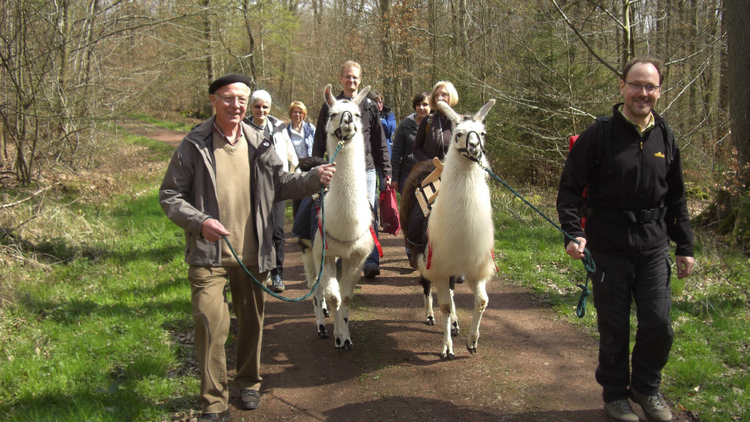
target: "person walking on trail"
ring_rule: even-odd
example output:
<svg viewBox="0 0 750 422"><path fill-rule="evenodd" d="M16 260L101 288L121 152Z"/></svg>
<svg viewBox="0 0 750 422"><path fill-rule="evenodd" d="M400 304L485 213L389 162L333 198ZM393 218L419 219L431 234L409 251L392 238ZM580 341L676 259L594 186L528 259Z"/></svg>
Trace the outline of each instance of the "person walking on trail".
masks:
<svg viewBox="0 0 750 422"><path fill-rule="evenodd" d="M402 120L394 135L391 158L391 165L393 174L392 187L397 189L400 194L406 179L415 163L412 153L414 143L418 128L422 120L430 114L430 93L425 91L415 95L412 100L412 105L414 112Z"/></svg>
<svg viewBox="0 0 750 422"><path fill-rule="evenodd" d="M455 87L450 81L439 81L434 85L429 98L429 106L431 113L420 122L416 132L412 151L412 155L416 163L437 158L444 162L452 137L453 123L438 107L438 102L444 102L452 108L458 104L459 96ZM407 254L412 268L417 268L417 257L425 252L426 246L425 242L427 227L427 220L419 204L415 202L409 221L409 227L405 228L407 232ZM464 278L460 277L458 282Z"/></svg>
<svg viewBox="0 0 750 422"><path fill-rule="evenodd" d="M188 277L190 283L195 327L194 341L201 376L200 397L202 412L199 422L230 420L228 404L229 395L224 344L228 338L230 319L224 290L228 279L232 295L233 309L239 322L235 384L241 393L239 408L247 410L256 409L260 403L260 359L264 313L264 292L239 266L221 236L229 237L238 257L257 280L265 280L267 272L276 267L273 232L270 216L274 201L311 195L329 182L335 171L333 165L322 165L307 173L295 174L284 172L281 160L261 132L243 122L250 94L250 80L243 75L228 74L212 82L209 87L209 98L216 114L193 129L181 142L173 154L159 191L160 204L168 218L184 230L186 239L185 261L189 264Z"/></svg>
<svg viewBox="0 0 750 422"><path fill-rule="evenodd" d="M649 421L672 421L672 413L660 392L661 372L667 362L674 336L670 318L671 302L669 240L676 244L676 268L678 278L688 277L693 269L693 236L688 214L680 151L664 119L653 111L660 96L663 77L661 60L639 56L629 61L623 68L620 90L624 102L614 105L612 117L599 119L582 133L570 151L562 173L556 205L562 228L580 243L565 239L566 253L574 259L582 259L587 247L597 267L592 279L599 334L599 364L595 374L597 382L603 387L604 412L614 421L639 421L627 398L641 406ZM638 324L632 356L632 372L629 367L630 313L632 297L636 302ZM583 216L588 216L584 231L580 221ZM589 186L588 200L584 199L583 190Z"/></svg>
<svg viewBox="0 0 750 422"><path fill-rule="evenodd" d="M374 102L378 110L380 120L383 131L386 138L386 142L388 149L389 160L392 160L392 137L396 129L396 122L395 115L388 106L384 105L384 97L380 92L374 89L371 89L368 94L368 98ZM380 167L376 168L378 178L378 187L380 192L385 191L387 186L384 178L382 169ZM394 169L391 167L393 179Z"/></svg>
<svg viewBox="0 0 750 422"><path fill-rule="evenodd" d="M377 192L377 181L376 166L382 170L386 183L391 184L391 167L386 138L380 120L378 109L374 102L367 97L358 104L361 112L362 133L364 138L367 175L368 200L373 211L373 227L378 228L376 208ZM335 99L340 100L344 99L351 100L357 95L359 85L361 81L361 67L359 63L352 61L348 61L342 65L339 80L343 90ZM327 126L329 107L325 101L321 108L317 122L314 139L313 150L313 156L324 158L326 151ZM378 247L376 245L366 261L363 270L364 278L374 278L380 274ZM333 150L328 152L333 155ZM375 230L376 236L379 231Z"/></svg>
<svg viewBox="0 0 750 422"><path fill-rule="evenodd" d="M294 101L289 105L288 114L290 121L285 128L286 134L290 139L295 150L298 160L310 157L312 156L313 143L315 131L315 127L306 121L307 115L307 107L300 101ZM302 200L294 200L292 209L293 215L295 219Z"/></svg>
<svg viewBox="0 0 750 422"><path fill-rule="evenodd" d="M268 114L272 103L271 95L266 90L257 90L252 93L249 103L252 109L252 115L243 120L257 130L262 132L265 139L271 142L282 163L282 168L285 172L294 171L299 162L292 141L284 130L284 124L278 119ZM276 267L271 270L269 276L269 283L272 290L276 293L281 293L286 289L282 279L285 247L284 221L285 217L286 201L281 200L274 203L272 209L272 217L274 226L273 241L276 253Z"/></svg>

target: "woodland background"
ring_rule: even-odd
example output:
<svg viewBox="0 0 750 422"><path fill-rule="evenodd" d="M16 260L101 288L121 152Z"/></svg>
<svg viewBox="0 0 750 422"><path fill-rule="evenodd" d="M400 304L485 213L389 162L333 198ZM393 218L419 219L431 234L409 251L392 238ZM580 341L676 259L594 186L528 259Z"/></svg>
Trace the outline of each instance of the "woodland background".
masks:
<svg viewBox="0 0 750 422"><path fill-rule="evenodd" d="M44 174L59 165L81 170L95 165L116 119L132 113L203 118L212 114L206 91L210 81L230 71L250 76L256 87L268 90L274 99L273 115L285 117L289 102L297 99L308 105L308 120L316 121L326 83L337 85L340 65L350 58L363 64L363 83L382 92L399 120L411 113L410 100L415 93L429 89L438 79L454 81L460 96L458 111L474 111L489 98L499 99L488 120L488 149L496 173L517 183L546 186L556 185L567 151L567 136L581 132L598 115L610 114L612 104L619 101L618 69L633 55L655 55L667 63L658 111L667 118L683 151L686 177L692 194L716 199L705 224L720 221L722 230L746 241L750 235L738 222L749 212L746 171L750 156L750 91L745 79L750 72L750 6L746 0L503 0L72 0L18 0L0 3L0 186L44 186Z"/></svg>

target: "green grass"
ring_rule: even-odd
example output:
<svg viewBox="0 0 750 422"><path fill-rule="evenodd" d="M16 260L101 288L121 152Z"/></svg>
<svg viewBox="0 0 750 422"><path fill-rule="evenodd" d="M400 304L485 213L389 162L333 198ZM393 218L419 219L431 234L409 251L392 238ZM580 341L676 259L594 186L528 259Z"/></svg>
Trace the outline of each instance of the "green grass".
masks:
<svg viewBox="0 0 750 422"><path fill-rule="evenodd" d="M705 233L696 233L696 264L692 276L682 280L672 277L673 308L671 314L676 335L669 362L663 373L662 392L679 410L690 411L699 416L701 421L719 421L750 420L750 306L747 301L750 290L750 261L746 255L728 248ZM593 297L589 297L586 316L581 320L574 315L581 289L575 285L584 283L586 274L580 261L573 262L564 252L562 244L563 235L507 191L495 192L496 260L505 279L532 289L569 320L596 337L596 310L593 304ZM548 205L541 210L557 222L554 206ZM634 308L631 321L632 345L635 338L636 319ZM532 204L539 206L540 196L528 198Z"/></svg>
<svg viewBox="0 0 750 422"><path fill-rule="evenodd" d="M191 347L181 347L176 335L190 332L192 325L189 287L186 278L186 265L182 262L184 242L181 231L165 218L158 204L157 180L133 180L138 184L148 182L149 190L136 198L121 196L105 210L80 206L80 218L99 221L115 234L108 238L91 238L85 246L66 246L59 238L39 243L50 251L71 258L44 271L30 272L5 296L15 300L3 302L0 311L0 413L5 421L66 421L95 420L100 421L164 420L168 412L183 411L196 405L199 381L193 374L182 369L193 352ZM14 267L3 275L21 280L22 267ZM150 150L150 155L163 157L164 150Z"/></svg>
<svg viewBox="0 0 750 422"><path fill-rule="evenodd" d="M141 114L130 114L129 116L137 119L166 129L183 132L189 132L192 127L190 124L163 121L147 115Z"/></svg>

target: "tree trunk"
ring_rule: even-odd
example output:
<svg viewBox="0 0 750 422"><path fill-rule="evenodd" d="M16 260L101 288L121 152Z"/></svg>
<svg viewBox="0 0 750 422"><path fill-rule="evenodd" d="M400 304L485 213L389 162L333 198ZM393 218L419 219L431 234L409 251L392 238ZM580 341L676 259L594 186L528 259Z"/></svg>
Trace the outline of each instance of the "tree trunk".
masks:
<svg viewBox="0 0 750 422"><path fill-rule="evenodd" d="M747 24L750 20L750 9L747 5L746 0L725 0L725 10L728 52L728 67L729 107L731 119L730 123L732 144L738 153L739 167L741 172L740 179L747 187L748 177L748 171L747 166L750 161L750 96L748 92L747 77L750 72L750 39L747 35Z"/></svg>
<svg viewBox="0 0 750 422"><path fill-rule="evenodd" d="M251 24L251 19L249 10L252 0L244 0L242 4L242 9L245 26L249 39L249 55L251 74L251 90L255 90L257 87L257 73L255 63L255 40Z"/></svg>
<svg viewBox="0 0 750 422"><path fill-rule="evenodd" d="M5 161L7 157L7 152L5 140L5 131L4 124L2 120L0 120L0 169L5 166Z"/></svg>
<svg viewBox="0 0 750 422"><path fill-rule="evenodd" d="M718 9L720 13L720 36L723 40L718 44L720 49L719 60L719 77L718 98L719 118L715 136L717 140L722 138L726 132L726 123L728 114L729 106L728 73L728 58L726 40L726 16L724 2L721 0L721 7Z"/></svg>
<svg viewBox="0 0 750 422"><path fill-rule="evenodd" d="M206 44L205 48L206 72L207 81L206 86L209 86L215 78L214 71L214 61L212 43L212 25L210 15L208 9L210 5L210 0L203 0L204 10L202 16L204 28L204 40ZM212 113L211 106L206 103L203 115L211 115Z"/></svg>

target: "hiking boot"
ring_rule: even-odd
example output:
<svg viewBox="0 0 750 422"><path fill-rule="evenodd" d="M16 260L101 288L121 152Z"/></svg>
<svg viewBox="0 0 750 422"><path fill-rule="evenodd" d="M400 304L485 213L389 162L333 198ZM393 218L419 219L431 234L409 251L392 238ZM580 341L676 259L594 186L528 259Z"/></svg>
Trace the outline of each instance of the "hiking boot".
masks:
<svg viewBox="0 0 750 422"><path fill-rule="evenodd" d="M672 420L672 414L667 404L660 393L656 393L655 395L643 395L631 388L630 391L630 397L634 403L640 405L648 421L653 422L668 422Z"/></svg>
<svg viewBox="0 0 750 422"><path fill-rule="evenodd" d="M245 410L253 410L257 408L260 404L260 400L259 391L247 388L241 391L241 398L240 407Z"/></svg>
<svg viewBox="0 0 750 422"><path fill-rule="evenodd" d="M271 284L272 282L271 290L276 293L281 293L285 290L285 286L280 275L276 274L272 274L274 275L271 275Z"/></svg>
<svg viewBox="0 0 750 422"><path fill-rule="evenodd" d="M376 276L380 275L380 271L379 266L373 263L367 263L363 268L363 273L365 278L371 279L376 277Z"/></svg>
<svg viewBox="0 0 750 422"><path fill-rule="evenodd" d="M226 422L230 420L230 413L227 409L227 411L221 414L217 413L203 413L198 420L198 422Z"/></svg>
<svg viewBox="0 0 750 422"><path fill-rule="evenodd" d="M604 404L604 411L613 422L638 422L639 418L630 405L629 401L626 399L618 399Z"/></svg>

